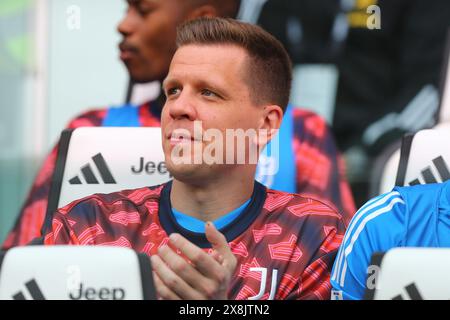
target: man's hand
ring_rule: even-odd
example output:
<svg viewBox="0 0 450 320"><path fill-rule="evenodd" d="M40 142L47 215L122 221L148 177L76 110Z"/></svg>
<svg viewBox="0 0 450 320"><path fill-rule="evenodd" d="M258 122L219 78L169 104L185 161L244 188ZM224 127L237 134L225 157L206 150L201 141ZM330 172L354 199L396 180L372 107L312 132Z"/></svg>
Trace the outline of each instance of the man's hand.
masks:
<svg viewBox="0 0 450 320"><path fill-rule="evenodd" d="M230 281L236 267L237 260L231 251L225 238L214 226L211 222L207 222L205 230L206 236L213 249L212 256L193 244L179 234L174 234L170 235L170 242L171 246L179 250L191 263L185 260L168 246L164 246L159 249L158 254L151 257L153 267L155 283L158 295L163 299L187 299L194 300L207 299L224 300L228 298L227 295Z"/></svg>

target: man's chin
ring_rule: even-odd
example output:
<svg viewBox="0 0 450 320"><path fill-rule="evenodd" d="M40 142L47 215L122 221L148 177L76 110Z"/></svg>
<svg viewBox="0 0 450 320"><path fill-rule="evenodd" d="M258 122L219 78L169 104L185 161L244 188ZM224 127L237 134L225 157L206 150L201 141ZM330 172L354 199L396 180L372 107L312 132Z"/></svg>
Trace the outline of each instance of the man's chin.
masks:
<svg viewBox="0 0 450 320"><path fill-rule="evenodd" d="M127 67L127 68L131 81L136 84L143 84L155 81L159 81L165 77L165 75L158 75L154 73L146 72L148 73L142 72L142 69L134 67L128 66Z"/></svg>
<svg viewBox="0 0 450 320"><path fill-rule="evenodd" d="M181 182L189 184L197 184L199 181L204 183L206 178L204 174L202 176L202 171L199 165L187 164L183 164L173 165L175 164L168 165L166 164L167 168L170 172L174 179Z"/></svg>
<svg viewBox="0 0 450 320"><path fill-rule="evenodd" d="M130 78L133 83L136 84L143 84L152 82L156 80L156 79L152 77L138 76L132 76L130 73Z"/></svg>

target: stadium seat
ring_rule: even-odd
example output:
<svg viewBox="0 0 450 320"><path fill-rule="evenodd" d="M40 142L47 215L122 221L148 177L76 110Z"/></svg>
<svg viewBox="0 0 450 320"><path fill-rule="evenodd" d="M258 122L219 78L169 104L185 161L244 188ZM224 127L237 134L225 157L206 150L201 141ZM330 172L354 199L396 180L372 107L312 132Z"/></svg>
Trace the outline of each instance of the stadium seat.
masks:
<svg viewBox="0 0 450 320"><path fill-rule="evenodd" d="M450 149L447 147L450 136L450 123L443 123L432 129L428 129L422 130L414 134L406 135L403 140L401 150L400 160L396 180L396 185L401 186L407 186L419 184L442 182L450 179L450 172L449 168L450 160Z"/></svg>
<svg viewBox="0 0 450 320"><path fill-rule="evenodd" d="M447 276L450 269L450 248L395 248L384 253L378 253L373 255L371 264L368 270L367 287L365 299L372 300L450 300L450 277Z"/></svg>
<svg viewBox="0 0 450 320"><path fill-rule="evenodd" d="M388 192L395 186L409 186L419 184L442 182L450 179L450 149L442 146L446 146L450 137L450 123L442 123L433 128L421 130L413 134L404 135L400 149L395 144L386 149L376 160L373 169L371 180L370 198L381 194Z"/></svg>
<svg viewBox="0 0 450 320"><path fill-rule="evenodd" d="M375 160L373 164L372 168L370 183L369 198L372 198L390 191L394 188L400 157L400 153L401 139L391 144L386 148L383 151Z"/></svg>
<svg viewBox="0 0 450 320"><path fill-rule="evenodd" d="M171 179L170 175L165 166L165 159L161 144L161 129L148 127L84 127L63 131L59 144L59 151L56 162L56 166L52 180L46 217L43 228L43 235L51 223L52 215L57 209L75 200L97 193L108 193L123 190L161 184Z"/></svg>
<svg viewBox="0 0 450 320"><path fill-rule="evenodd" d="M120 247L84 246L29 246L14 248L5 253L0 255L0 300L152 300L156 297L149 257L143 254L139 254L131 249Z"/></svg>

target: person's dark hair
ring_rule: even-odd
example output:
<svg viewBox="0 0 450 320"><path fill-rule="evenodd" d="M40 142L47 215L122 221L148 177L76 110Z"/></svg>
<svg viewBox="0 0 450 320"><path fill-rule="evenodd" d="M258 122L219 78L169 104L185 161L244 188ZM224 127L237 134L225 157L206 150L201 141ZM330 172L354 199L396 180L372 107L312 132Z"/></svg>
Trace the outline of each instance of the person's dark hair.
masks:
<svg viewBox="0 0 450 320"><path fill-rule="evenodd" d="M209 0L218 8L218 12L220 17L231 18L236 18L239 12L241 1L242 0Z"/></svg>
<svg viewBox="0 0 450 320"><path fill-rule="evenodd" d="M236 18L239 12L241 1L242 0L191 0L192 3L196 6L198 6L208 4L212 5L216 8L217 12L217 16L227 18ZM181 1L185 1L187 0L183 0Z"/></svg>
<svg viewBox="0 0 450 320"><path fill-rule="evenodd" d="M258 26L227 18L199 18L185 23L178 28L177 37L177 47L193 44L204 45L209 45L224 44L235 45L246 50L249 56L245 78L250 88L253 101L257 104L275 104L281 107L284 111L289 101L292 78L292 64L288 54L282 44L273 36Z"/></svg>

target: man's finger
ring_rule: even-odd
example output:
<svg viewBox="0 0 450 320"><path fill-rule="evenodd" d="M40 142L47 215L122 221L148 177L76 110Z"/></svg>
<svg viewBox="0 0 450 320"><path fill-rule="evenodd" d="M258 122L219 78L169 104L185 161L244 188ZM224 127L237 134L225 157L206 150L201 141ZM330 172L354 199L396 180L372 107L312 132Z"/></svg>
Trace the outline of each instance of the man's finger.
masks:
<svg viewBox="0 0 450 320"><path fill-rule="evenodd" d="M176 253L168 246L163 246L159 251L159 256L174 273L184 280L187 284L199 293L189 297L189 299L196 299L211 298L214 292L214 285L211 280L205 277L191 265L185 260Z"/></svg>
<svg viewBox="0 0 450 320"><path fill-rule="evenodd" d="M219 231L216 228L212 222L207 222L205 228L205 234L208 240L211 244L213 249L214 249L220 254L225 257L229 256L232 253L228 243L224 235Z"/></svg>
<svg viewBox="0 0 450 320"><path fill-rule="evenodd" d="M207 222L205 228L205 233L208 240L211 244L214 250L218 252L223 258L223 262L221 264L226 267L233 273L237 264L237 260L232 252L226 239L224 235L219 231L216 228L212 222Z"/></svg>
<svg viewBox="0 0 450 320"><path fill-rule="evenodd" d="M212 222L207 222L205 228L205 234L208 240L211 244L213 248L214 249L218 251L219 253L224 254L230 251L228 243L224 235L218 231Z"/></svg>
<svg viewBox="0 0 450 320"><path fill-rule="evenodd" d="M208 278L215 279L221 279L223 271L221 266L214 258L192 243L179 234L170 234L170 244L180 250L182 254L186 256L194 265L195 269L197 269L200 273Z"/></svg>
<svg viewBox="0 0 450 320"><path fill-rule="evenodd" d="M153 255L151 258L153 269L161 281L163 285L160 290L163 291L159 294L164 297L168 295L172 298L171 291L177 296L182 299L198 299L202 298L196 294L195 290L190 287L187 283L171 270L158 255ZM166 288L169 289L170 292L167 292Z"/></svg>
<svg viewBox="0 0 450 320"><path fill-rule="evenodd" d="M223 264L224 260L223 256L218 252L219 251L214 250L213 251L211 254L211 255L219 264Z"/></svg>
<svg viewBox="0 0 450 320"><path fill-rule="evenodd" d="M157 273L153 271L153 278L155 283L155 287L157 292L157 296L161 299L166 300L180 300L182 299L178 296L167 287L159 277Z"/></svg>

